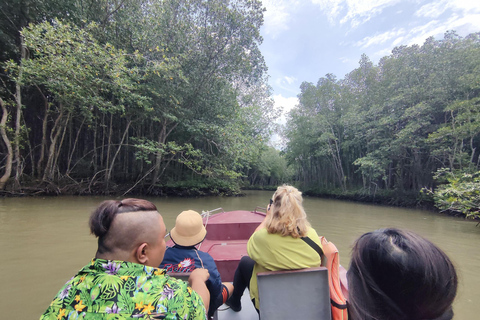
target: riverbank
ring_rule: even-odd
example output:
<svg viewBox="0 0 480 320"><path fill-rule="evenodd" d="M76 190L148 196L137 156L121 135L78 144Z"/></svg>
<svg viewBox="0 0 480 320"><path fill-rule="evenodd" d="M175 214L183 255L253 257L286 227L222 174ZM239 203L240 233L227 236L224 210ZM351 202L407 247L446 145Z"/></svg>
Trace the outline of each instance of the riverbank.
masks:
<svg viewBox="0 0 480 320"><path fill-rule="evenodd" d="M49 196L69 195L88 196L94 195L111 196L142 196L179 197L227 196L242 196L243 194L239 187L220 180L207 182L197 181L183 181L163 184L159 184L154 186L143 184L134 185L131 183L110 183L83 181L78 182L70 180L58 183L54 183L46 181L31 181L22 185L21 187L13 188L13 186L7 186L4 190L0 191L0 196L10 197Z"/></svg>
<svg viewBox="0 0 480 320"><path fill-rule="evenodd" d="M314 190L307 190L302 193L307 196L346 201L357 202L362 203L406 208L428 210L440 214L449 216L466 218L466 215L457 211L447 210L441 211L436 207L432 197L419 192L405 192L401 193L394 191L382 191L375 194L367 194L363 191L335 192L329 192ZM469 218L469 220L474 220L480 223L480 218Z"/></svg>

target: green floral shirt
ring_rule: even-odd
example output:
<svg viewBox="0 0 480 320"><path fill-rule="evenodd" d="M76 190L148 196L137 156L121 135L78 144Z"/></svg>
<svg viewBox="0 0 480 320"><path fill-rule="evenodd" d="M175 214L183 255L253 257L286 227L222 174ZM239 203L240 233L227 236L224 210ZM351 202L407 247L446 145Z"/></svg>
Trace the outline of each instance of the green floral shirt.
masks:
<svg viewBox="0 0 480 320"><path fill-rule="evenodd" d="M90 264L81 269L78 274L69 280L58 293L48 308L42 316L40 320L105 319L193 319L206 319L206 310L200 296L190 288L186 282L169 277L164 270L130 262L98 259L93 259Z"/></svg>

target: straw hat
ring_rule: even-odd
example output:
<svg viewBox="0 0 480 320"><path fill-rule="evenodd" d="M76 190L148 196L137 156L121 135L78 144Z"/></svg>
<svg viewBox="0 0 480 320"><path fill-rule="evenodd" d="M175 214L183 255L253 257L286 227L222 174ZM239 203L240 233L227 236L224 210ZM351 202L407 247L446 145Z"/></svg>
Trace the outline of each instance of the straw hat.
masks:
<svg viewBox="0 0 480 320"><path fill-rule="evenodd" d="M171 238L174 243L181 246L193 246L203 241L205 237L207 232L203 224L203 220L201 216L198 212L191 210L181 212L177 217L175 227L171 230L170 235Z"/></svg>

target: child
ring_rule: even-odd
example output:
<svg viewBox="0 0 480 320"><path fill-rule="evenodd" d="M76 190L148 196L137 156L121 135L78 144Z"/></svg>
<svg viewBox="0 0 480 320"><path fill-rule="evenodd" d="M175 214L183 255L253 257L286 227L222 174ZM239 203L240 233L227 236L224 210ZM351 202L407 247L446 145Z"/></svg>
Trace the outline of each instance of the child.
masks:
<svg viewBox="0 0 480 320"><path fill-rule="evenodd" d="M171 230L170 235L171 240L176 244L172 247L168 247L163 260L159 267L166 269L167 273L172 272L180 273L191 272L197 268L206 268L209 272L210 276L206 283L208 289L210 293L210 301L208 314L211 318L218 307L222 305L229 297L233 291L233 283L222 283L220 275L213 259L208 253L197 250L195 246L201 243L204 239L207 232L201 216L198 212L191 210L181 212L177 217L175 227Z"/></svg>

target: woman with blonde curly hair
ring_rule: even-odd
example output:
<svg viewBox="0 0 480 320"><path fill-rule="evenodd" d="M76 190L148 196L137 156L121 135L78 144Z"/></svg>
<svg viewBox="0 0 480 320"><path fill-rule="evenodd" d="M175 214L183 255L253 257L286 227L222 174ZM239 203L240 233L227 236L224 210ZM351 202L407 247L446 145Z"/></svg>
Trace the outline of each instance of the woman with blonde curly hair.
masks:
<svg viewBox="0 0 480 320"><path fill-rule="evenodd" d="M226 304L230 306L233 311L241 311L241 304L240 300L246 287L249 287L251 299L258 311L259 308L258 288L256 273L270 271L299 269L319 266L321 262L320 256L314 246L322 248L317 232L313 229L308 221L302 204L303 200L301 192L293 186L285 185L277 188L267 208L267 213L265 218L248 241L248 256L242 257L234 277L234 292Z"/></svg>

